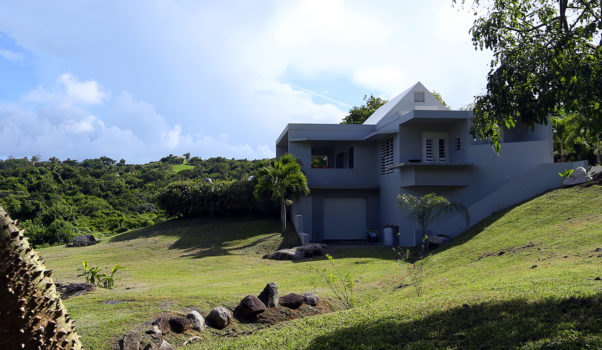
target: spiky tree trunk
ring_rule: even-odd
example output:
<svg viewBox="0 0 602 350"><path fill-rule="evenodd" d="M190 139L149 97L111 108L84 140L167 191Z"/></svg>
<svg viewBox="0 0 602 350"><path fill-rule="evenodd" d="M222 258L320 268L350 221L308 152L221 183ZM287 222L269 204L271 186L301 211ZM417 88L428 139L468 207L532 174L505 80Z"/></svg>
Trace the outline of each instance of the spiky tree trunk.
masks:
<svg viewBox="0 0 602 350"><path fill-rule="evenodd" d="M46 269L39 255L31 248L17 222L13 222L5 211L0 206L0 349L81 349L81 345L73 323L62 302L51 277L51 271Z"/></svg>

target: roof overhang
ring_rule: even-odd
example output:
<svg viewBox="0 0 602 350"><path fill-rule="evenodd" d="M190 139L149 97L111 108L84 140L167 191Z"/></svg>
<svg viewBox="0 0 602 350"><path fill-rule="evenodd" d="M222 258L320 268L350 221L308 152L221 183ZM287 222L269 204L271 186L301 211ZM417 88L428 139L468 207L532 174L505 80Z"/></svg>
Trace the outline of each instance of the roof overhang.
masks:
<svg viewBox="0 0 602 350"><path fill-rule="evenodd" d="M465 120L472 119L473 115L472 111L461 111L439 110L412 110L400 118L400 125L418 125L435 123L439 124L453 124Z"/></svg>

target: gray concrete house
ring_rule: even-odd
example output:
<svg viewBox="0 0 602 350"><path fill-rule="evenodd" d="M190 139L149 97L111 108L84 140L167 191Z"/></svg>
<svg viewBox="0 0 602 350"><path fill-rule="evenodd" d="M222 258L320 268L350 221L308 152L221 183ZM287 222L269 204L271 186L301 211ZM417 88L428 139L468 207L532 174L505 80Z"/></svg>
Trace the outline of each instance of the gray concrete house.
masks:
<svg viewBox="0 0 602 350"><path fill-rule="evenodd" d="M471 111L449 111L419 82L380 108L361 125L323 124L288 124L276 142L277 157L289 152L300 160L312 194L294 204L290 210L293 222L304 241L319 242L333 240L366 240L368 230L377 231L383 242L383 228L388 225L399 226L399 244L405 246L419 245L421 239L416 235L417 223L397 206L396 196L403 192L419 195L435 192L468 207L472 225L498 211L561 185L558 173L566 169L584 166L584 162L553 163L553 133L551 125L537 126L532 131L520 126L504 132L501 155L497 155L487 141L474 140L469 132L472 120ZM434 234L442 234L452 237L467 229L463 216L450 214L439 219L430 227Z"/></svg>

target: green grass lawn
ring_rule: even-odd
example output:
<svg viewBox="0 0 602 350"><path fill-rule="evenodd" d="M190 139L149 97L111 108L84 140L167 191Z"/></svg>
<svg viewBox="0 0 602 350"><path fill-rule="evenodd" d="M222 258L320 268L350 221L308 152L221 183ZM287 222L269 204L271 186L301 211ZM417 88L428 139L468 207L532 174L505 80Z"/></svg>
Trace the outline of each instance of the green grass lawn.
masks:
<svg viewBox="0 0 602 350"><path fill-rule="evenodd" d="M194 167L193 165L185 164L176 164L172 165L172 170L173 168L174 172L178 173L184 170L190 169L194 169Z"/></svg>
<svg viewBox="0 0 602 350"><path fill-rule="evenodd" d="M398 265L390 248L338 249L333 253L341 275L349 271L357 281L358 306L352 310L335 312L283 322L268 328L237 322L223 331L211 330L201 333L202 342L189 345L185 349L245 348L311 349L468 348L576 349L602 347L602 281L596 279L602 275L602 186L556 190L486 220L449 245L435 252L419 263L422 272L407 279L407 264ZM65 300L69 311L76 321L84 346L93 349L109 349L118 336L132 329L147 329L145 323L165 311L182 311L189 307L199 308L204 315L215 305L234 307L246 294L258 294L267 282L278 282L280 293L314 291L336 310L340 306L329 298L329 291L309 267L324 267L328 262L323 259L299 262L262 260L261 256L268 251L295 244L295 236L278 234L279 222L259 220L180 220L122 234L94 246L82 248L50 247L40 251L58 281L76 281L77 269L84 259L107 269L120 262L127 268L118 272L121 278L113 290L98 289L94 293ZM180 345L184 338L167 340ZM124 301L116 304L104 304L108 300Z"/></svg>

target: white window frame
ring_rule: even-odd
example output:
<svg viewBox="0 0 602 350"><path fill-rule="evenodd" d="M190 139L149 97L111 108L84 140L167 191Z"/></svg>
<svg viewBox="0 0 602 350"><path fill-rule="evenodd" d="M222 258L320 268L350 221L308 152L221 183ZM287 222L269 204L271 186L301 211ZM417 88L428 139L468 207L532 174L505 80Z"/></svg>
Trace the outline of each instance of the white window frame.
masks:
<svg viewBox="0 0 602 350"><path fill-rule="evenodd" d="M449 163L449 138L447 132L423 132L422 137L422 158L423 162L430 163Z"/></svg>

